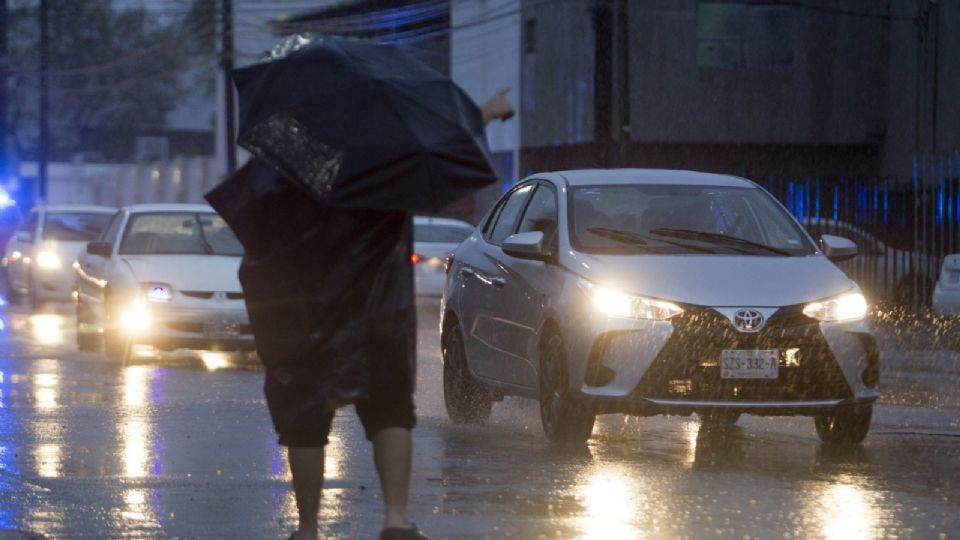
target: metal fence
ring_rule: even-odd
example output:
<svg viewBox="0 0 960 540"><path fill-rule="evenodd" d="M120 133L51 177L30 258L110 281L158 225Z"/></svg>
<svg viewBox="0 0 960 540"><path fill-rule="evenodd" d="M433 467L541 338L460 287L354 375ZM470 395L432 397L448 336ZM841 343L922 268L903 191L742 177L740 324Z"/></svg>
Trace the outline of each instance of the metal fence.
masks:
<svg viewBox="0 0 960 540"><path fill-rule="evenodd" d="M768 177L755 180L781 201L807 228L816 239L821 234L835 234L856 241L861 255L838 265L859 284L873 302L921 308L930 304L933 289L945 255L960 252L960 157L916 157L913 178L875 177L870 178L848 177Z"/></svg>

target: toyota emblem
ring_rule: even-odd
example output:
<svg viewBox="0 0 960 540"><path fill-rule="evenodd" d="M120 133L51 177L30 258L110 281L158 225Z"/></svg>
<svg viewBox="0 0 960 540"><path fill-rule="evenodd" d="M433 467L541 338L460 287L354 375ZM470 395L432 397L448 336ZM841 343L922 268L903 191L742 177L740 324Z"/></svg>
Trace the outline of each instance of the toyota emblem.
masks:
<svg viewBox="0 0 960 540"><path fill-rule="evenodd" d="M737 329L742 332L756 332L762 329L765 322L763 314L754 309L740 309L734 313L734 324Z"/></svg>

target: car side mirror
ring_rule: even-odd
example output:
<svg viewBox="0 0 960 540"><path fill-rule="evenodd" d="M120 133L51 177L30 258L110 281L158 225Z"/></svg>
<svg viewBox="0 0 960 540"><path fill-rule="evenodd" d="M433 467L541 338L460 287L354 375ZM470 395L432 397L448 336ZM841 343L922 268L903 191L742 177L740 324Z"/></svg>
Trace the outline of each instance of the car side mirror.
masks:
<svg viewBox="0 0 960 540"><path fill-rule="evenodd" d="M855 242L843 237L825 234L821 236L821 247L823 252L827 258L834 262L840 262L854 258L858 253L858 248Z"/></svg>
<svg viewBox="0 0 960 540"><path fill-rule="evenodd" d="M112 244L107 242L94 241L96 242L89 242L86 247L86 253L103 257L110 257L112 250Z"/></svg>
<svg viewBox="0 0 960 540"><path fill-rule="evenodd" d="M544 243L544 237L543 232L539 231L526 232L514 234L503 240L502 247L503 251L509 255L520 258L533 259L545 259L547 255Z"/></svg>

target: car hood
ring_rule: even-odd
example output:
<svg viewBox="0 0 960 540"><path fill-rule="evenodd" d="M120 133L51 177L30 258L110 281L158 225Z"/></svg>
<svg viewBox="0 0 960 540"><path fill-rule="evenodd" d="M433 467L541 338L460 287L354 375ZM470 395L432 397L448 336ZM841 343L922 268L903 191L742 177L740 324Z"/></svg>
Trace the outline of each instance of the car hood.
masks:
<svg viewBox="0 0 960 540"><path fill-rule="evenodd" d="M786 257L703 255L597 255L577 254L570 269L595 283L627 292L689 304L720 307L748 306L755 307L794 305L824 298L847 291L857 285L824 256Z"/></svg>
<svg viewBox="0 0 960 540"><path fill-rule="evenodd" d="M241 292L238 274L241 257L199 255L130 255L122 257L132 270L138 282L157 282L169 284L175 290Z"/></svg>

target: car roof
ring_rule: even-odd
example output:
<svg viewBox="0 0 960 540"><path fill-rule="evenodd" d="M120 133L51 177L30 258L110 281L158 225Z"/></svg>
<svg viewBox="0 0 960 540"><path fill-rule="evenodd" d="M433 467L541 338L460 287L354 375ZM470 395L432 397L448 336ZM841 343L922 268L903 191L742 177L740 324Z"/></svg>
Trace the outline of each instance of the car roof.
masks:
<svg viewBox="0 0 960 540"><path fill-rule="evenodd" d="M414 225L441 225L463 227L473 229L474 225L464 221L455 219L429 216L414 216Z"/></svg>
<svg viewBox="0 0 960 540"><path fill-rule="evenodd" d="M215 213L215 211L211 206L202 204L174 203L154 203L152 204L137 204L124 207L131 213L146 213L169 212L188 212L211 213Z"/></svg>
<svg viewBox="0 0 960 540"><path fill-rule="evenodd" d="M756 184L746 179L730 175L709 173L685 170L655 169L583 169L560 171L535 175L537 177L553 177L566 183L571 186L648 184L671 185L691 185L704 186L757 188Z"/></svg>
<svg viewBox="0 0 960 540"><path fill-rule="evenodd" d="M55 212L71 212L94 213L103 213L112 214L117 212L116 208L112 207L96 205L62 204L57 205L41 205L34 208L50 213Z"/></svg>

